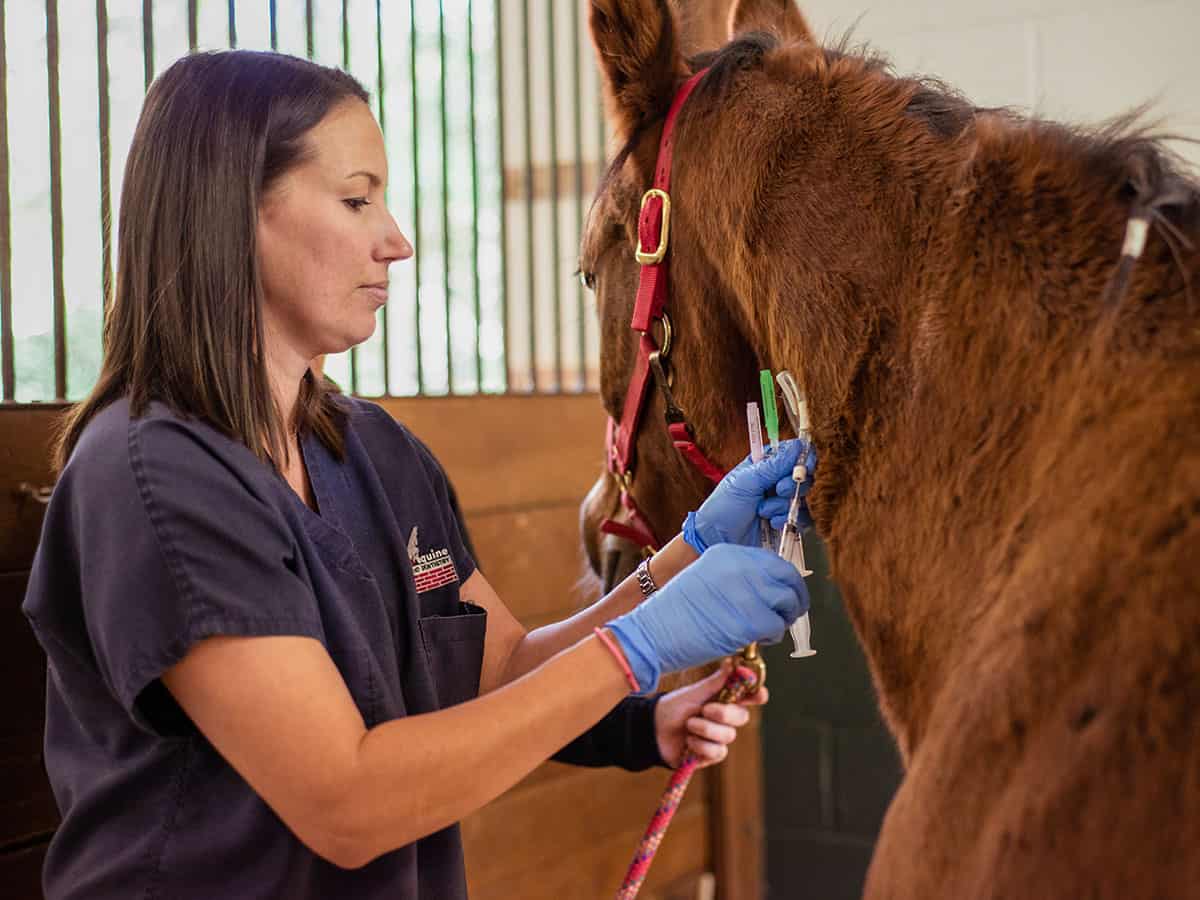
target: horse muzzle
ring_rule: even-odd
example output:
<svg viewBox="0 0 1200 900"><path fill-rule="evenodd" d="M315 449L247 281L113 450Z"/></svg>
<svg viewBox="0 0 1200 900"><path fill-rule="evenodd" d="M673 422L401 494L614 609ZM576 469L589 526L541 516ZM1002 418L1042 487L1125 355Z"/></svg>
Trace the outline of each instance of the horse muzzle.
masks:
<svg viewBox="0 0 1200 900"><path fill-rule="evenodd" d="M601 580L605 595L635 570L643 555L641 548L627 540L612 534L603 533L600 526L604 521L623 516L617 488L610 475L602 475L595 483L581 504L580 515L581 536L591 572Z"/></svg>

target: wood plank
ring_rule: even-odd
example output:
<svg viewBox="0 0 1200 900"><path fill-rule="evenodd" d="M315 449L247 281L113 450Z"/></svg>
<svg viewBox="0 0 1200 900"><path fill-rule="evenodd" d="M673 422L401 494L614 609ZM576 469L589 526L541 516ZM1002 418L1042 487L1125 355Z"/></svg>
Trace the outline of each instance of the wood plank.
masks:
<svg viewBox="0 0 1200 900"><path fill-rule="evenodd" d="M726 760L720 765L707 770L711 783L713 814L712 820L713 868L717 878L717 896L724 900L761 900L764 894L765 838L761 744L761 716L753 715L749 724L743 727Z"/></svg>
<svg viewBox="0 0 1200 900"><path fill-rule="evenodd" d="M46 662L44 654L21 608L28 579L28 571L0 574L0 684L4 685L5 702L4 713L0 718L0 741L33 730L40 731L44 717Z"/></svg>
<svg viewBox="0 0 1200 900"><path fill-rule="evenodd" d="M611 835L597 835L584 845L569 848L559 843L557 832L548 828L540 835L538 845L546 850L545 859L497 879L483 880L478 876L489 861L470 846L466 847L469 889L472 900L590 900L615 895L644 830L644 824ZM682 883L695 883L710 865L706 808L684 803L660 846L639 896L645 900L678 900ZM508 841L490 846L493 854L509 855L522 844Z"/></svg>
<svg viewBox="0 0 1200 900"><path fill-rule="evenodd" d="M596 393L569 395L502 395L429 398L382 398L377 401L425 442L439 459L454 484L465 513L521 509L552 504L578 504L603 471L605 413Z"/></svg>
<svg viewBox="0 0 1200 900"><path fill-rule="evenodd" d="M692 872L682 878L668 884L646 896L646 900L694 900L714 900L716 879L712 872Z"/></svg>
<svg viewBox="0 0 1200 900"><path fill-rule="evenodd" d="M52 830L58 822L58 814L45 772L43 754L43 736L45 701L45 658L28 622L20 610L28 572L0 574L0 682L5 688L4 714L0 718L0 846Z"/></svg>
<svg viewBox="0 0 1200 900"><path fill-rule="evenodd" d="M589 605L599 597L599 582L585 577L587 570L578 524L578 504L559 503L534 509L467 514L467 526L479 557L480 568L489 582L521 622L545 620L550 614L570 614Z"/></svg>
<svg viewBox="0 0 1200 900"><path fill-rule="evenodd" d="M47 846L46 842L15 851L0 853L0 884L3 897L13 900L39 900L43 897L41 885L41 874Z"/></svg>
<svg viewBox="0 0 1200 900"><path fill-rule="evenodd" d="M575 856L606 837L644 829L669 779L669 772L658 768L635 774L621 770L579 768L566 777L557 778L517 792L505 794L462 822L462 827L468 858L475 857L471 875L480 885L516 877L527 871L551 865L558 856ZM707 810L709 797L706 780L697 778L684 798L679 814L691 809ZM497 852L504 847L522 848L518 854ZM696 868L701 864L701 853L696 853ZM637 838L627 851L632 854Z"/></svg>
<svg viewBox="0 0 1200 900"><path fill-rule="evenodd" d="M52 486L49 447L54 426L65 407L57 405L31 407L0 406L0 537L0 572L27 569L35 552L46 507L18 492L19 486L24 483L38 488Z"/></svg>
<svg viewBox="0 0 1200 900"><path fill-rule="evenodd" d="M467 513L522 509L549 504L578 504L603 470L604 409L595 393L568 395L500 395L430 398L382 398L377 401L429 445L449 473ZM21 482L40 487L52 485L49 451L54 423L66 407L50 405L31 407L0 407L0 535L0 571L27 568L36 547L45 506L17 495Z"/></svg>

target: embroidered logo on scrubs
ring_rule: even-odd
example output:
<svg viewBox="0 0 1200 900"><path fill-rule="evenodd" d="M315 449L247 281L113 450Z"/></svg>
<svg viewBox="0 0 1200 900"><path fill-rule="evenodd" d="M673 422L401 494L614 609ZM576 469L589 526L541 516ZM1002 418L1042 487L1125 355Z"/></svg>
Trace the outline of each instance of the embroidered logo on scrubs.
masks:
<svg viewBox="0 0 1200 900"><path fill-rule="evenodd" d="M418 527L413 527L407 546L407 550L412 567L415 586L418 593L423 593L458 581L457 573L448 548L432 549L425 553L420 552L418 542Z"/></svg>

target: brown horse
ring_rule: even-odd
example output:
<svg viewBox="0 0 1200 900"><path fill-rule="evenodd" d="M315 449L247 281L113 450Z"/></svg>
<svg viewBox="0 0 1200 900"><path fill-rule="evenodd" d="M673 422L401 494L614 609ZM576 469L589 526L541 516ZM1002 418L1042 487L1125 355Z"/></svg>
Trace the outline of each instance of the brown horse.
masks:
<svg viewBox="0 0 1200 900"><path fill-rule="evenodd" d="M790 0L743 0L733 5L729 45L690 60L666 0L592 0L591 23L613 133L624 144L595 198L582 246L580 271L595 289L602 322L602 399L618 418L637 347L629 323L639 268L634 258L640 195L650 185L666 109L685 77L707 65L676 126L670 252L674 393L707 456L728 467L745 454L744 402L755 397L758 368L793 371L807 396L820 460L809 504L906 766L905 778L884 822L866 885L869 898L1144 898L1200 896L1200 315L1200 193L1157 143L1127 127L1088 131L974 107L935 83L893 77L876 57L818 45ZM676 454L661 422L663 401L656 393L638 435L632 493L657 534L669 537L711 486ZM616 510L616 488L603 478L584 502L585 541L594 569L602 569L596 523ZM1144 253L1122 252L1131 218L1151 223Z"/></svg>

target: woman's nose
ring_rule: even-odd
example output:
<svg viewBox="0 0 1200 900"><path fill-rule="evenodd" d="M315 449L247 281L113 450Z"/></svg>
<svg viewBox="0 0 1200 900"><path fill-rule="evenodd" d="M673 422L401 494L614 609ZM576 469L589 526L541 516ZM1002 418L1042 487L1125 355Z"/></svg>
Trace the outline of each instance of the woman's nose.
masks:
<svg viewBox="0 0 1200 900"><path fill-rule="evenodd" d="M387 217L386 231L377 251L377 257L388 262L403 260L412 257L414 252L411 244L401 231L394 218L388 212Z"/></svg>

